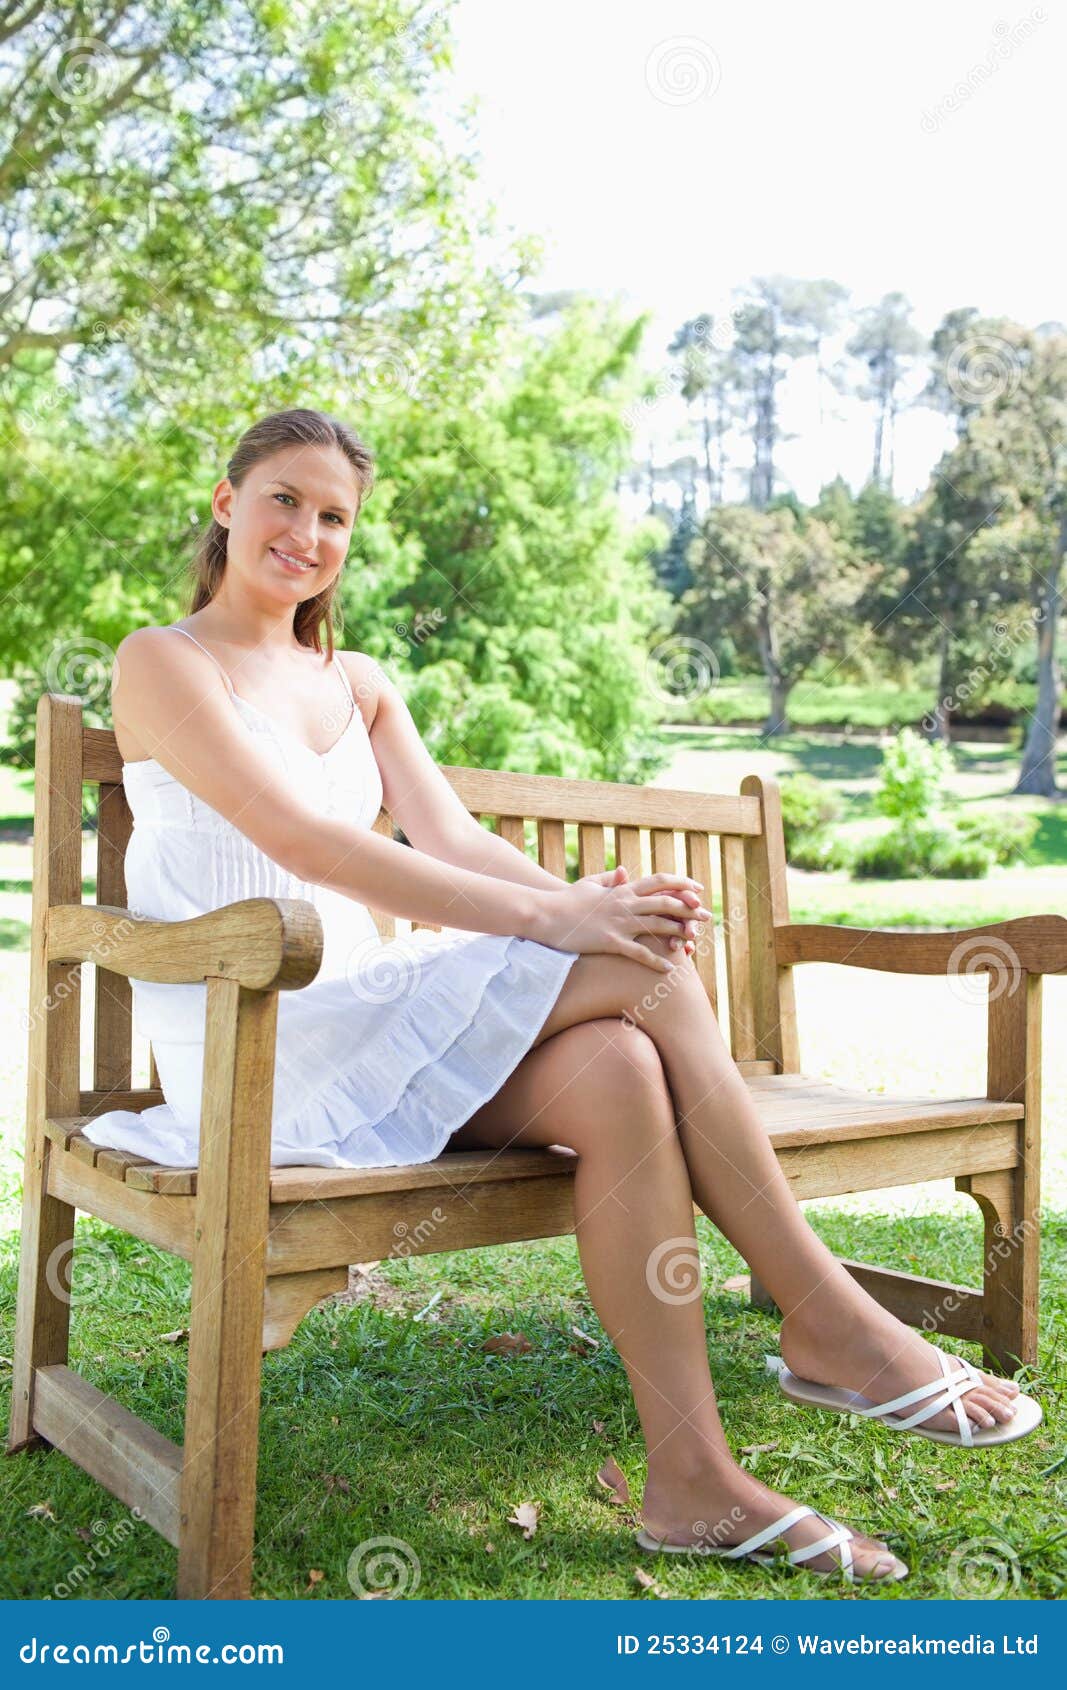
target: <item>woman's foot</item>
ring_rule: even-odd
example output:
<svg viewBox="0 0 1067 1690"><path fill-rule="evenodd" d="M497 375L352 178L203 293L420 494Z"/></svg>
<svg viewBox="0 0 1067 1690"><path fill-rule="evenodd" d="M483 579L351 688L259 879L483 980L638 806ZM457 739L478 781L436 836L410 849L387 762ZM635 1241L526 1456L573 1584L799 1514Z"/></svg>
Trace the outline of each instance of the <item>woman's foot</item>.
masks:
<svg viewBox="0 0 1067 1690"><path fill-rule="evenodd" d="M881 1404L925 1384L946 1385L938 1360L926 1339L880 1306L842 1269L847 1285L837 1281L821 1288L792 1313L782 1317L780 1351L787 1368L798 1377L820 1384L845 1387ZM982 1372L980 1383L957 1399L977 1430L1008 1422L1014 1417L1013 1398L1021 1394L1017 1383ZM951 1405L921 1422L929 1430L959 1431L954 1409ZM919 1399L901 1413L908 1417L937 1396L932 1391L928 1399ZM952 1374L961 1371L957 1361Z"/></svg>
<svg viewBox="0 0 1067 1690"><path fill-rule="evenodd" d="M691 1479L658 1478L650 1472L642 1500L641 1519L647 1531L656 1539L679 1545L723 1549L740 1544L794 1509L797 1502L767 1487L735 1465L718 1476L713 1465ZM854 1531L849 1547L853 1558L853 1576L857 1582L894 1580L904 1566L883 1541ZM825 1538L831 1529L824 1516L808 1515L781 1533L779 1538L763 1547L769 1553L783 1538L791 1551ZM842 1565L841 1549L835 1546L803 1563L806 1569L829 1573Z"/></svg>

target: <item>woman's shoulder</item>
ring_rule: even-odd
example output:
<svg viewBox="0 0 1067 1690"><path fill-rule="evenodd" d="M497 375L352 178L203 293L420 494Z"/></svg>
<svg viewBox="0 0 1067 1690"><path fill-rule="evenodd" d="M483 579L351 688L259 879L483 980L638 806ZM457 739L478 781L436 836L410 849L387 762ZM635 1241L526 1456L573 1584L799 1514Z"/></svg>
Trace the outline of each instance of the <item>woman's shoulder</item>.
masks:
<svg viewBox="0 0 1067 1690"><path fill-rule="evenodd" d="M383 683L386 678L378 661L370 656L359 651L335 649L335 656L342 663L352 688L355 699L362 712L369 733L373 724Z"/></svg>

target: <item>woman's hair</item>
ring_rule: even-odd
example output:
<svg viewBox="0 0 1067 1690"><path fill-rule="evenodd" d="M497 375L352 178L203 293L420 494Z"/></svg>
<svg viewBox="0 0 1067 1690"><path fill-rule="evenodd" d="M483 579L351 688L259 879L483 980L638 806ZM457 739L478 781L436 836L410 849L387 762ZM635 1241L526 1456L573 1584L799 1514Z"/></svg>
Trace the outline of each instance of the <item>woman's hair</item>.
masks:
<svg viewBox="0 0 1067 1690"><path fill-rule="evenodd" d="M296 408L273 413L257 421L241 436L225 470L232 485L238 487L253 466L284 447L310 444L337 447L346 457L354 470L358 488L358 510L373 487L374 459L371 451L346 424L327 414L308 409ZM191 563L192 591L188 614L194 613L214 599L224 574L227 560L228 529L213 517L199 539ZM322 653L321 626L325 623L327 657L332 660L334 652L333 602L340 577L339 573L324 591L298 605L293 625L298 643Z"/></svg>

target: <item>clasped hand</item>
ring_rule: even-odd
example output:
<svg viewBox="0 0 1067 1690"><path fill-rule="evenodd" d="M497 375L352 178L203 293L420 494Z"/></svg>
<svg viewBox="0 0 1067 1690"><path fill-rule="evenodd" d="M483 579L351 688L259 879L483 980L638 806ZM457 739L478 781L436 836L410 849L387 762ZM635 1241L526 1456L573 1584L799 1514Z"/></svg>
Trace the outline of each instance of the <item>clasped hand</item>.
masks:
<svg viewBox="0 0 1067 1690"><path fill-rule="evenodd" d="M587 876L546 896L545 942L557 948L585 953L607 952L629 956L660 972L669 972L675 964L639 940L640 933L671 935L671 946L684 955L692 953L699 924L711 918L701 902L701 882L672 873L653 873L630 884L625 866L619 865L615 870Z"/></svg>

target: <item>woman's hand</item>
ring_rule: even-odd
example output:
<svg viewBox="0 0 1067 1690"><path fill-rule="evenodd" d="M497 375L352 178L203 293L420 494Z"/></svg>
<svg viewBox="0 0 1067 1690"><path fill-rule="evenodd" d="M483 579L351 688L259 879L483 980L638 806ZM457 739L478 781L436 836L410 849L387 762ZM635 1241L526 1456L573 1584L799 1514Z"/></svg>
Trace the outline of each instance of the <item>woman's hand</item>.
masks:
<svg viewBox="0 0 1067 1690"><path fill-rule="evenodd" d="M643 932L669 935L683 945L689 925L709 918L710 913L699 904L699 883L683 875L656 873L629 884L623 867L607 873L588 877L544 895L540 930L536 937L556 948L588 953L606 952L628 956L660 972L670 972L674 963L642 944L637 936Z"/></svg>
<svg viewBox="0 0 1067 1690"><path fill-rule="evenodd" d="M671 948L683 948L686 955L691 956L694 952L698 926L698 921L692 917L678 923L678 937L672 938ZM595 881L601 885L610 886L621 884L628 879L628 872L625 866L620 864L616 869L580 878ZM697 891L688 888L697 886L701 884L692 880L687 887L682 889L677 895L694 909L700 907L700 897Z"/></svg>

